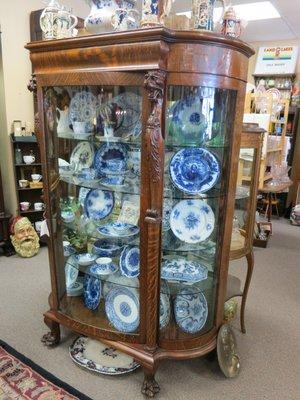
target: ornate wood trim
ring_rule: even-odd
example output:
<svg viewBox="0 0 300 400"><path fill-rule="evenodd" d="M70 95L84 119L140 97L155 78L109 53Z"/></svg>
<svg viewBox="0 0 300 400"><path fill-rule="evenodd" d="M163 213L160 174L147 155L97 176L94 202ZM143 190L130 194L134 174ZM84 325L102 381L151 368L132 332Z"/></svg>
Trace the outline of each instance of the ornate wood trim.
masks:
<svg viewBox="0 0 300 400"><path fill-rule="evenodd" d="M147 203L149 207L146 211L145 220L147 232L147 279L146 277L148 292L147 297L146 342L147 348L154 350L157 346L159 326L159 317L158 313L160 294L159 296L160 266L160 237L162 206L163 178L164 168L164 142L162 133L163 119L163 104L167 73L161 70L154 71L149 71L145 76L145 81L144 86L148 94L148 99L150 103L150 111L146 126L146 133L145 138L147 153L147 162L148 182L150 198Z"/></svg>

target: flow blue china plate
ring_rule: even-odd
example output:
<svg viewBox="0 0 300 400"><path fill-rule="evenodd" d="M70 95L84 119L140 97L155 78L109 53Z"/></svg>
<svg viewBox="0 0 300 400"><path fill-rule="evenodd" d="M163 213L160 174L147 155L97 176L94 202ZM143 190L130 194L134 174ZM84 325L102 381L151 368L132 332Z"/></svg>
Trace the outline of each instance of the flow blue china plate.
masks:
<svg viewBox="0 0 300 400"><path fill-rule="evenodd" d="M100 257L115 257L119 255L120 254L122 250L122 246L118 245L119 244L112 243L106 240L101 239L94 242L93 247L93 253L98 255Z"/></svg>
<svg viewBox="0 0 300 400"><path fill-rule="evenodd" d="M170 303L169 296L165 293L160 292L160 312L159 319L160 329L161 329L165 328L168 324L170 319Z"/></svg>
<svg viewBox="0 0 300 400"><path fill-rule="evenodd" d="M184 332L192 334L199 332L204 326L206 322L208 314L208 310L207 301L203 293L194 293L192 289L186 288L182 289L176 297L174 303L174 313L176 322L178 325Z"/></svg>
<svg viewBox="0 0 300 400"><path fill-rule="evenodd" d="M97 228L98 232L104 236L117 238L133 236L139 233L139 228L138 226L126 223L114 222L112 222Z"/></svg>
<svg viewBox="0 0 300 400"><path fill-rule="evenodd" d="M205 116L201 113L202 104L201 99L197 96L188 96L183 99L176 101L171 107L168 112L169 130L169 136L173 138L173 141L180 143L184 140L190 144L194 143L199 144L203 143L207 126L207 122Z"/></svg>
<svg viewBox="0 0 300 400"><path fill-rule="evenodd" d="M214 187L220 176L220 167L217 158L210 152L202 148L187 148L177 152L172 159L170 163L170 175L173 182L177 188L185 193L193 195L206 192Z"/></svg>
<svg viewBox="0 0 300 400"><path fill-rule="evenodd" d="M76 282L78 275L79 271L77 267L76 269L77 263L76 256L72 255L67 259L65 266L65 273L66 283L66 287L69 288Z"/></svg>
<svg viewBox="0 0 300 400"><path fill-rule="evenodd" d="M86 307L92 310L96 310L99 305L101 297L101 281L100 279L90 275L85 275L84 286L84 303Z"/></svg>
<svg viewBox="0 0 300 400"><path fill-rule="evenodd" d="M163 208L163 214L162 225L162 229L164 232L169 230L170 228L170 217L172 210L173 204L172 200L168 199L164 199Z"/></svg>
<svg viewBox="0 0 300 400"><path fill-rule="evenodd" d="M96 152L94 159L94 167L99 174L115 174L117 175L123 172L124 173L126 169L127 163L127 148L124 144L111 142L110 143L106 143L101 146Z"/></svg>
<svg viewBox="0 0 300 400"><path fill-rule="evenodd" d="M194 261L190 261L183 259L175 259L171 260L167 260L163 262L162 267L161 277L166 280L181 281L190 282L195 283L207 279L208 272L207 268L199 263Z"/></svg>
<svg viewBox="0 0 300 400"><path fill-rule="evenodd" d="M114 205L114 196L112 192L108 191L104 191L100 189L92 189L87 195L84 202L84 207L85 215L89 218L95 220L100 220L105 218L112 212Z"/></svg>
<svg viewBox="0 0 300 400"><path fill-rule="evenodd" d="M80 91L73 96L70 103L69 112L69 119L71 124L74 125L74 122L86 122L86 132L92 132L94 119L96 118L96 112L98 103L97 99L91 92L85 91Z"/></svg>
<svg viewBox="0 0 300 400"><path fill-rule="evenodd" d="M70 163L71 167L75 173L77 173L84 169L90 168L92 166L94 158L94 149L92 144L88 142L81 142L77 144L77 145L73 150L70 159Z"/></svg>
<svg viewBox="0 0 300 400"><path fill-rule="evenodd" d="M106 297L105 305L105 309L107 317L112 325L119 331L124 332L132 332L136 331L139 325L139 302L138 293L136 290L123 287L113 287L109 292Z"/></svg>
<svg viewBox="0 0 300 400"><path fill-rule="evenodd" d="M183 200L178 203L175 206L172 210L170 218L170 224L173 234L182 241L188 243L198 243L207 239L214 230L215 220L214 214L210 206L204 200Z"/></svg>
<svg viewBox="0 0 300 400"><path fill-rule="evenodd" d="M75 255L75 258L78 264L83 266L87 266L90 265L96 260L97 256L89 253L81 253L83 254L79 254Z"/></svg>
<svg viewBox="0 0 300 400"><path fill-rule="evenodd" d="M125 246L121 254L119 263L121 274L127 277L131 278L135 278L139 276L140 264L140 252L139 248L140 247L127 245L128 246Z"/></svg>
<svg viewBox="0 0 300 400"><path fill-rule="evenodd" d="M114 273L118 270L118 266L112 262L112 259L108 258L99 258L95 261L97 262L91 266L89 270L91 274L102 276L106 276Z"/></svg>
<svg viewBox="0 0 300 400"><path fill-rule="evenodd" d="M81 187L79 191L78 199L82 207L84 207L84 203L87 195L90 191L90 189L89 188Z"/></svg>

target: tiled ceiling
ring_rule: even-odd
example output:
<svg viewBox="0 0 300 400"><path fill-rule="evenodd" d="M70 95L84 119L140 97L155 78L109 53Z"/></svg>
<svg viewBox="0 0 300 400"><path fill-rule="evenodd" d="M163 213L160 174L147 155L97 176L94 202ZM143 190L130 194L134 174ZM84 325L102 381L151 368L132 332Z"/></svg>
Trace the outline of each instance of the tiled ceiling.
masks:
<svg viewBox="0 0 300 400"><path fill-rule="evenodd" d="M255 21L249 22L241 38L249 42L260 41L267 41L295 39L300 39L300 24L299 20L300 12L300 0L270 0L282 17L279 19L275 19ZM173 7L175 12L179 12L186 11L191 9L191 0L175 0ZM265 0L231 0L230 3L233 5L254 2L263 1ZM229 0L225 2L229 3ZM218 1L216 4L220 4Z"/></svg>

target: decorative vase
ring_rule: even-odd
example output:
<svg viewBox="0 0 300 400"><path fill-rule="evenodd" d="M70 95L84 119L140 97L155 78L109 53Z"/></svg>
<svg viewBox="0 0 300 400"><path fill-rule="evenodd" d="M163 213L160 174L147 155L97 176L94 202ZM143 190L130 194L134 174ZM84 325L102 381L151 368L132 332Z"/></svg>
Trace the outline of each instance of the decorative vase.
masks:
<svg viewBox="0 0 300 400"><path fill-rule="evenodd" d="M221 32L223 35L228 36L234 38L238 38L241 34L241 22L238 18L237 20L236 14L233 8L234 7L229 7L225 13L223 17ZM271 83L272 83L270 79L269 81L269 86L269 87L274 86L275 84L274 80L272 80L274 85L270 84Z"/></svg>
<svg viewBox="0 0 300 400"><path fill-rule="evenodd" d="M214 31L214 25L213 16L216 0L193 0L192 12L193 24L195 30L207 30ZM225 10L225 5L224 0L218 0L222 3L223 9L221 15L223 15Z"/></svg>
<svg viewBox="0 0 300 400"><path fill-rule="evenodd" d="M136 3L135 0L89 0L88 2L91 6L91 10L88 16L85 20L84 26L89 33L96 34L112 31L114 30L113 23L113 17L118 9L126 10L127 11L134 9Z"/></svg>

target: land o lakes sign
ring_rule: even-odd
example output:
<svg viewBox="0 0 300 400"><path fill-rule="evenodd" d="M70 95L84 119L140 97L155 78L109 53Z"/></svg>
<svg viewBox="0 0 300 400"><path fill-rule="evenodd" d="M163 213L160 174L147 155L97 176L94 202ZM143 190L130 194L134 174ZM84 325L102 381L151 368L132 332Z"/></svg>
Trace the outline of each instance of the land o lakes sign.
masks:
<svg viewBox="0 0 300 400"><path fill-rule="evenodd" d="M293 74L295 73L298 53L298 46L277 46L272 47L260 47L258 52L255 71L254 75L260 75Z"/></svg>

